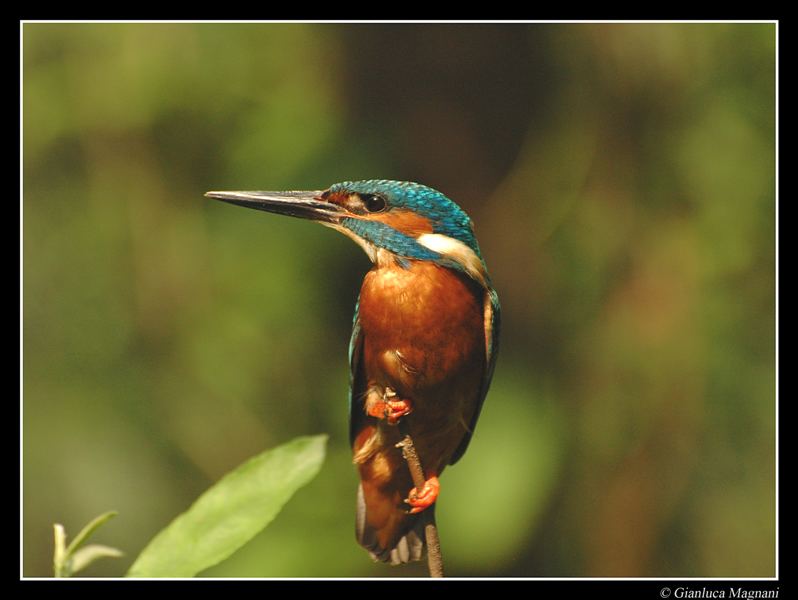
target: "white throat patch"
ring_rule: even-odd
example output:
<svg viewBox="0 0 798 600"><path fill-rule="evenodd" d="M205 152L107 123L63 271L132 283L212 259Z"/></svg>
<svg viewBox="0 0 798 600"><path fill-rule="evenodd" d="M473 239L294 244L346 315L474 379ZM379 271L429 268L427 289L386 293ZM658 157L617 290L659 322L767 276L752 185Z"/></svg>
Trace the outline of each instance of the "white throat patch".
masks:
<svg viewBox="0 0 798 600"><path fill-rule="evenodd" d="M347 228L334 223L321 222L319 223L342 233L354 241L362 248L373 263L377 263L377 257L378 249L371 243L355 234Z"/></svg>

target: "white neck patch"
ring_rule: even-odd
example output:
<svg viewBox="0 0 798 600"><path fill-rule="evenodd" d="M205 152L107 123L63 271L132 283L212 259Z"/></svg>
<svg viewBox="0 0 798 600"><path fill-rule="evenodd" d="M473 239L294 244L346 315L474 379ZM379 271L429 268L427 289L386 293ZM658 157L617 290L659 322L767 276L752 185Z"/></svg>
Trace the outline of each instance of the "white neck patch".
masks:
<svg viewBox="0 0 798 600"><path fill-rule="evenodd" d="M471 248L462 242L453 238L440 234L432 234L426 233L418 237L416 241L427 248L444 256L460 264L469 275L483 286L487 288L485 267L482 261Z"/></svg>
<svg viewBox="0 0 798 600"><path fill-rule="evenodd" d="M415 239L419 244L452 260L461 265L469 276L484 287L488 287L486 280L486 271L482 261L471 248L459 240L440 234L425 233ZM358 236L345 227L335 224L322 222L321 224L334 229L349 237L362 247L372 262L380 266L393 262L393 255Z"/></svg>

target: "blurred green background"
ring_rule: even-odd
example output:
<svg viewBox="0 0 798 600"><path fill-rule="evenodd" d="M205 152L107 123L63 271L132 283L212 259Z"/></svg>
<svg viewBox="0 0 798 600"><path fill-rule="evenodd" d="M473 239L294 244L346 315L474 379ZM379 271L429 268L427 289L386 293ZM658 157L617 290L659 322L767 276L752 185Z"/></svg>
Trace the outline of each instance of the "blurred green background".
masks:
<svg viewBox="0 0 798 600"><path fill-rule="evenodd" d="M120 514L96 539L125 550L127 557L94 564L86 576L121 576L149 539L223 474L257 452L303 434L330 433L329 455L321 473L254 542L203 575L285 577L420 576L425 565L398 568L374 564L354 540L355 471L350 461L347 434L347 351L353 306L369 260L350 240L313 224L228 206L202 197L209 189L319 189L346 179L388 178L418 181L442 190L470 213L502 304L504 327L498 369L474 439L464 459L444 474L438 513L447 573L453 576L774 576L775 565L775 24L23 24L23 575L51 575L52 522L62 522L71 535L96 514L115 508Z"/></svg>

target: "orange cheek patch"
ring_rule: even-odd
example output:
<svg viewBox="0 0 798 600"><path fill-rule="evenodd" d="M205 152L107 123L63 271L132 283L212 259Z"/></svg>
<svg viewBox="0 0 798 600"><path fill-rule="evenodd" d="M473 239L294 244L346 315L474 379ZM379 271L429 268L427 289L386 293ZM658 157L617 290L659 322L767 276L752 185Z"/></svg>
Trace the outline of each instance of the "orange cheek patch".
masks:
<svg viewBox="0 0 798 600"><path fill-rule="evenodd" d="M433 233L432 223L426 218L408 210L399 209L395 209L384 213L376 213L368 216L370 220L377 220L386 224L399 231L409 234L419 235L425 233Z"/></svg>

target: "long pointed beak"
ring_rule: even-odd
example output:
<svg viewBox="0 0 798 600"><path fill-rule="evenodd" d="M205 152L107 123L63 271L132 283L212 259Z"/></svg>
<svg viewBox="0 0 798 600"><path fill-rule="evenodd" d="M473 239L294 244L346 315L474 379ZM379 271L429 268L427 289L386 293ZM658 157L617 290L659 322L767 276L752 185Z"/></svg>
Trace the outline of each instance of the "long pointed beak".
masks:
<svg viewBox="0 0 798 600"><path fill-rule="evenodd" d="M345 210L339 206L321 199L323 191L209 191L205 196L240 206L278 214L319 221L335 223L345 214Z"/></svg>

